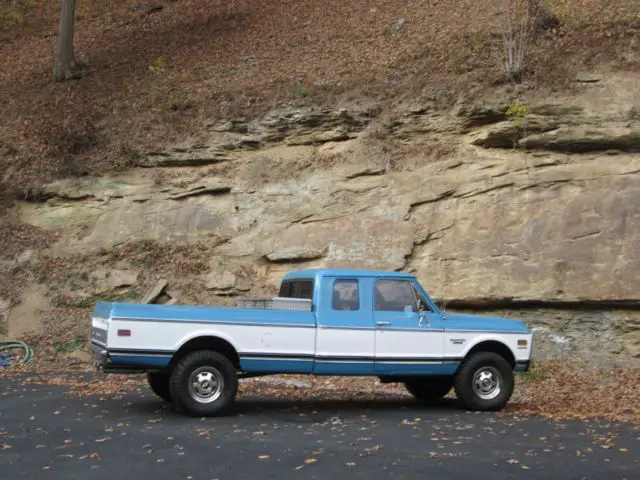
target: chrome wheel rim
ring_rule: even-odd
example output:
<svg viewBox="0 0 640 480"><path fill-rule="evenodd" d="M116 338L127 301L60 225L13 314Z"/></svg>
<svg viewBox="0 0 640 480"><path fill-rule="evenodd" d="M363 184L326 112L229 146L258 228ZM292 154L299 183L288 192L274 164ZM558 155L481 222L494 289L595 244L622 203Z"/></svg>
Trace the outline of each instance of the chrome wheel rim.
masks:
<svg viewBox="0 0 640 480"><path fill-rule="evenodd" d="M502 385L502 379L500 374L496 368L487 366L489 367L483 367L474 373L473 384L474 393L480 398L484 400L492 400L500 394Z"/></svg>
<svg viewBox="0 0 640 480"><path fill-rule="evenodd" d="M192 399L200 403L211 403L218 399L224 387L224 380L221 373L213 367L209 366L203 366L192 372L189 378L188 386L189 394Z"/></svg>

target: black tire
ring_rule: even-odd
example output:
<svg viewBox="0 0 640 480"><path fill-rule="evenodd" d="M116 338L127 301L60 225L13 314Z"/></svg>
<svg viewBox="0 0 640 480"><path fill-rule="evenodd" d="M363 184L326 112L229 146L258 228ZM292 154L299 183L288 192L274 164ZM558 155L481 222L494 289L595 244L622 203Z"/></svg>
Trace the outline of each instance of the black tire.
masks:
<svg viewBox="0 0 640 480"><path fill-rule="evenodd" d="M450 392L453 386L453 377L422 377L420 378L412 379L405 382L406 389L417 399L424 402L435 402L440 400Z"/></svg>
<svg viewBox="0 0 640 480"><path fill-rule="evenodd" d="M234 401L237 393L238 381L235 367L229 359L223 355L214 351L200 350L188 354L176 364L171 374L169 383L171 396L177 410L187 415L201 417L222 415ZM197 388L191 388L190 377L200 371L202 382ZM211 395L207 398L211 385L217 385Z"/></svg>
<svg viewBox="0 0 640 480"><path fill-rule="evenodd" d="M508 361L498 354L490 352L478 352L465 359L455 376L454 387L457 398L471 411L497 411L505 407L512 395L514 388L514 377L513 370ZM483 386L478 386L478 389L474 388L474 383L477 379L476 375L484 374L489 375L487 384ZM498 378L498 388L491 390L492 378ZM483 388L486 390L483 395Z"/></svg>
<svg viewBox="0 0 640 480"><path fill-rule="evenodd" d="M172 402L169 386L169 374L165 373L157 372L147 372L147 379L151 389L157 396L164 400L168 402Z"/></svg>

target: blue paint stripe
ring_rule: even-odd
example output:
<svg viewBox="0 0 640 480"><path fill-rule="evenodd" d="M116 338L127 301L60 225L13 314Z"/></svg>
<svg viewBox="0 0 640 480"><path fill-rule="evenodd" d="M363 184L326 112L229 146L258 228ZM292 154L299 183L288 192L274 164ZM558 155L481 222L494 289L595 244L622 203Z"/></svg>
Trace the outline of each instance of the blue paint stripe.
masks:
<svg viewBox="0 0 640 480"><path fill-rule="evenodd" d="M105 311L111 306L111 318L115 319L158 322L158 321L210 323L215 323L217 318L218 322L235 324L242 323L254 324L258 326L269 324L286 326L290 325L315 326L315 316L313 312L287 310L253 309L226 307L192 306L157 304L141 304L110 302L98 302L94 311Z"/></svg>
<svg viewBox="0 0 640 480"><path fill-rule="evenodd" d="M329 362L317 361L314 366L313 374L322 375L373 375L374 371L374 364L371 362Z"/></svg>
<svg viewBox="0 0 640 480"><path fill-rule="evenodd" d="M312 373L314 363L312 359L273 359L245 358L241 357L240 362L242 370L246 372L283 373Z"/></svg>
<svg viewBox="0 0 640 480"><path fill-rule="evenodd" d="M166 322L223 325L241 325L261 327L317 328L315 312L282 310L234 308L228 307L192 306L153 304L142 304L107 302L98 302L94 308L94 315L117 320L148 322ZM443 331L453 333L490 333L513 334L531 334L524 322L502 318L456 314L451 313L440 322L439 328L431 329L427 328L421 329L414 326L403 328L391 325L383 330L408 331ZM361 315L346 316L340 320L341 326L328 324L320 318L323 328L332 328L348 329L359 328L377 330L374 325L363 325Z"/></svg>
<svg viewBox="0 0 640 480"><path fill-rule="evenodd" d="M111 319L117 321L135 322L172 323L208 325L217 325L240 326L289 328L316 328L315 323L304 324L300 323L286 323L282 322L278 323L271 323L263 321L257 321L253 322L245 321L200 320L180 319L164 319L148 318L126 317L118 316Z"/></svg>
<svg viewBox="0 0 640 480"><path fill-rule="evenodd" d="M438 363L430 364L393 363L377 363L375 366L375 374L380 375L454 375L460 364L459 362L446 362L448 363L436 364Z"/></svg>
<svg viewBox="0 0 640 480"><path fill-rule="evenodd" d="M110 354L113 365L124 365L152 367L166 367L170 362L172 356L164 355L130 355Z"/></svg>
<svg viewBox="0 0 640 480"><path fill-rule="evenodd" d="M309 359L274 359L246 358L240 357L241 368L246 372L306 373L311 373L319 375L427 375L454 375L461 362L431 363L413 363L401 362L397 363L347 362L314 361Z"/></svg>

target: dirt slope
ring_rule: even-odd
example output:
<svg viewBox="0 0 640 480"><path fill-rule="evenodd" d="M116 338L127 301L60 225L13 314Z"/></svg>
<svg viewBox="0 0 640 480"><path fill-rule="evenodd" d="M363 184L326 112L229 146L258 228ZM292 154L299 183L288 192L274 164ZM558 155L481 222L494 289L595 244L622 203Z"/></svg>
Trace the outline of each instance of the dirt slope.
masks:
<svg viewBox="0 0 640 480"><path fill-rule="evenodd" d="M352 1L272 0L268 2L191 0L158 2L163 8L147 14L149 3L85 0L78 3L76 46L78 57L89 65L87 75L80 81L55 86L50 82L57 27L57 2L21 3L2 0L0 31L0 58L6 59L0 72L3 112L0 121L0 165L6 173L0 178L12 195L28 196L44 180L56 176L82 175L131 166L140 151L197 134L206 118L262 112L287 102L313 103L374 100L378 102L434 98L445 104L500 88L503 76L498 67L503 3L492 0ZM530 67L521 90L570 89L577 72L591 69L638 70L639 1L555 0L548 5L561 23L552 29L539 31L531 50ZM393 26L400 18L407 22L394 32ZM514 95L513 91L499 90L497 95Z"/></svg>

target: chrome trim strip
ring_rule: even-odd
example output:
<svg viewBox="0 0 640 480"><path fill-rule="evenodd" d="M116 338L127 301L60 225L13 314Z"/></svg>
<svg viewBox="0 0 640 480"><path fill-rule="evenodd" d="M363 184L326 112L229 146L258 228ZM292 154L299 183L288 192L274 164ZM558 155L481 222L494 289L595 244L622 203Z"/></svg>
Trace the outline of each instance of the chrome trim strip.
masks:
<svg viewBox="0 0 640 480"><path fill-rule="evenodd" d="M157 357L172 357L174 353L163 353L151 352L147 353L139 352L128 352L116 351L118 352L109 351L109 355L112 357L127 356L137 356L150 357L148 356Z"/></svg>
<svg viewBox="0 0 640 480"><path fill-rule="evenodd" d="M417 328L401 328L390 326L386 326L381 328L373 325L369 326L342 326L307 324L275 323L242 321L202 320L164 319L158 319L126 317L113 317L112 321L149 322L168 323L191 324L214 325L247 326L288 328L293 328L349 330L374 330L410 332L423 332L436 333L440 332L449 333L473 333L496 334L523 335L532 335L527 331L496 330L468 329L431 328L429 327Z"/></svg>
<svg viewBox="0 0 640 480"><path fill-rule="evenodd" d="M240 321L236 322L212 320L194 320L172 319L145 319L121 317L114 317L113 321L144 322L172 323L185 324L219 325L244 326L273 327L292 328L316 328L315 324L312 325L308 324L291 324L269 323L256 322Z"/></svg>

